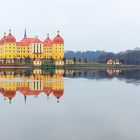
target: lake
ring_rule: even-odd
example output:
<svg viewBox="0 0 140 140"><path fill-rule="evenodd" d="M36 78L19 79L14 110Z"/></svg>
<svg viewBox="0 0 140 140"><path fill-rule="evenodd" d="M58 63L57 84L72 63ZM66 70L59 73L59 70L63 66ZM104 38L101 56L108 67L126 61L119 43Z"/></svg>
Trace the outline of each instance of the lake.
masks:
<svg viewBox="0 0 140 140"><path fill-rule="evenodd" d="M128 140L140 140L140 135L139 133L140 127L140 70L121 70L117 69L97 70L80 70L44 69L46 70L38 69L0 69L0 139L3 140L57 140Z"/></svg>

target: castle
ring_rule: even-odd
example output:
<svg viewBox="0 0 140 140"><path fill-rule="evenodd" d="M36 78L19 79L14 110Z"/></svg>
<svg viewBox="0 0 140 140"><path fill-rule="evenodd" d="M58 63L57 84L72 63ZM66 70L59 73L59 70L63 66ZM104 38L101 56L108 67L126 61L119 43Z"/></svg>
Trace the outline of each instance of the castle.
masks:
<svg viewBox="0 0 140 140"><path fill-rule="evenodd" d="M4 34L4 36L0 41L0 65L5 64L13 65L16 64L29 64L40 65L43 63L48 62L48 60L53 60L56 66L57 65L64 65L64 60L63 62L64 54L64 41L60 34L58 30L56 37L52 40L50 38L48 33L46 40L42 41L37 37L31 38L27 37L26 33L26 29L25 31L24 38L19 42L17 42L15 36L13 35L12 34L10 29L8 35Z"/></svg>

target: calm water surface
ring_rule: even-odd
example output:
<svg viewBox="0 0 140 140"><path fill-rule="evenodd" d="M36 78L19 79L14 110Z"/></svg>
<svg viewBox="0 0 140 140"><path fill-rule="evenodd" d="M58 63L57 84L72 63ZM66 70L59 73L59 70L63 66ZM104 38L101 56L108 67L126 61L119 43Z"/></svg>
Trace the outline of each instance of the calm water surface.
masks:
<svg viewBox="0 0 140 140"><path fill-rule="evenodd" d="M0 72L0 139L3 140L53 140L121 140L139 140L140 136L139 132L140 128L140 70L102 70L92 70L88 71L84 70L65 70L46 70L36 69L32 70L28 69L4 69L6 70L1 69Z"/></svg>

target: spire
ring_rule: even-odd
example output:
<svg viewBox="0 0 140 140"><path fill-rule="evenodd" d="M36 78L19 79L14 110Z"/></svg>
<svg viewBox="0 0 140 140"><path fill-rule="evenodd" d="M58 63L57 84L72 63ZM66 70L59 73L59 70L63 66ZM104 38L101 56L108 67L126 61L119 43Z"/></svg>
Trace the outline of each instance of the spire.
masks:
<svg viewBox="0 0 140 140"><path fill-rule="evenodd" d="M6 33L4 31L4 39L6 37Z"/></svg>
<svg viewBox="0 0 140 140"><path fill-rule="evenodd" d="M57 103L61 102L59 101L59 97L57 97Z"/></svg>
<svg viewBox="0 0 140 140"><path fill-rule="evenodd" d="M47 96L47 99L49 99L49 93Z"/></svg>
<svg viewBox="0 0 140 140"><path fill-rule="evenodd" d="M27 99L27 98L28 97L24 96L25 104Z"/></svg>
<svg viewBox="0 0 140 140"><path fill-rule="evenodd" d="M47 34L47 38L49 39L49 34Z"/></svg>
<svg viewBox="0 0 140 140"><path fill-rule="evenodd" d="M9 35L11 35L11 29L9 29Z"/></svg>
<svg viewBox="0 0 140 140"><path fill-rule="evenodd" d="M60 102L58 98L57 101L58 104Z"/></svg>
<svg viewBox="0 0 140 140"><path fill-rule="evenodd" d="M10 101L13 99L10 98L9 100L9 104L13 103Z"/></svg>
<svg viewBox="0 0 140 140"><path fill-rule="evenodd" d="M57 31L57 36L61 35L60 34L60 31Z"/></svg>
<svg viewBox="0 0 140 140"><path fill-rule="evenodd" d="M25 29L24 34L24 38L26 38L27 37L26 28Z"/></svg>
<svg viewBox="0 0 140 140"><path fill-rule="evenodd" d="M4 94L4 100L6 100L6 96Z"/></svg>

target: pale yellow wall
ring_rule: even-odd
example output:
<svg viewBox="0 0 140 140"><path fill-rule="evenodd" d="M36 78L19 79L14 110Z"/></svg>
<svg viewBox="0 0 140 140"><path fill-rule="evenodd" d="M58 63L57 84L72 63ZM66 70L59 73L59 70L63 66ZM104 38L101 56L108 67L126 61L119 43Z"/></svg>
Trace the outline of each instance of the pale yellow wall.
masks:
<svg viewBox="0 0 140 140"><path fill-rule="evenodd" d="M48 58L48 59L52 58L52 46L44 46L44 58Z"/></svg>
<svg viewBox="0 0 140 140"><path fill-rule="evenodd" d="M1 53L2 58L11 58L9 59L17 58L17 48L16 43L5 43L1 46L2 48L2 55Z"/></svg>
<svg viewBox="0 0 140 140"><path fill-rule="evenodd" d="M17 46L17 57L20 58L24 58L29 57L29 46Z"/></svg>
<svg viewBox="0 0 140 140"><path fill-rule="evenodd" d="M44 47L43 43L32 43L29 47L29 54L30 58L34 59L35 58L43 58L44 56L44 52L43 54L44 48ZM40 52L39 54L36 54L36 48L37 44L40 49L41 47ZM35 52L35 53L34 54L34 52Z"/></svg>
<svg viewBox="0 0 140 140"><path fill-rule="evenodd" d="M63 59L64 57L64 45L62 44L53 44L52 47L53 48L52 51L52 55L53 59Z"/></svg>

